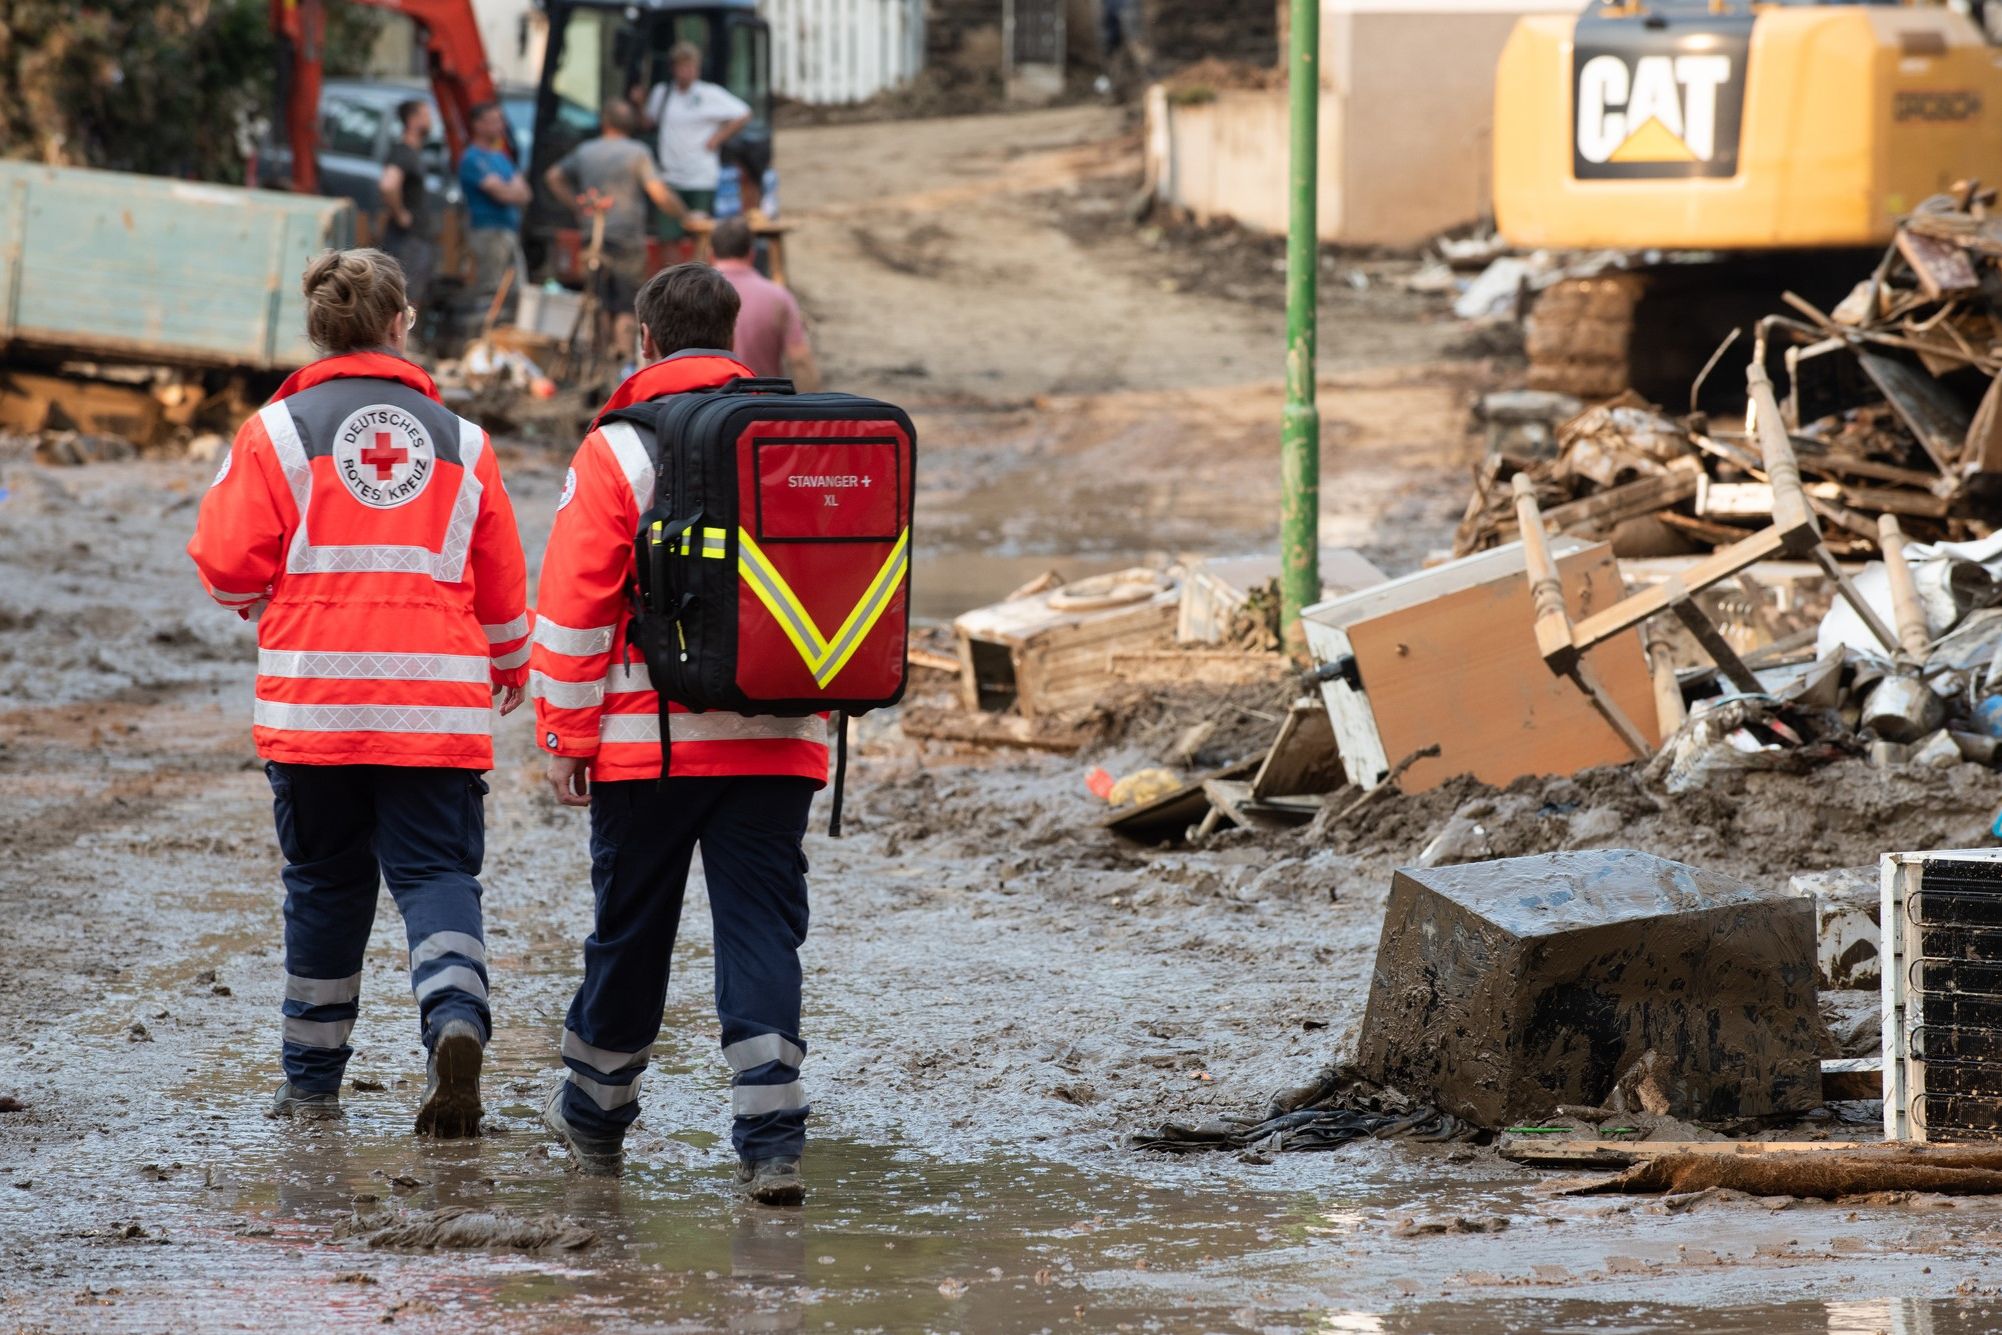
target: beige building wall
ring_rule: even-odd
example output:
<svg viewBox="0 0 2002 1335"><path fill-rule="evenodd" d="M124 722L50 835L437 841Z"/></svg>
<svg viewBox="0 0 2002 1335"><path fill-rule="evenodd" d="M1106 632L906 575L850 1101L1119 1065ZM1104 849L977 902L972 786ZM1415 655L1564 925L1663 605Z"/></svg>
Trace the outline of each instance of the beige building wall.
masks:
<svg viewBox="0 0 2002 1335"><path fill-rule="evenodd" d="M1410 245L1491 211L1492 102L1495 64L1516 18L1528 13L1552 12L1553 7L1494 0L1324 0L1319 171L1319 231L1324 240L1352 244ZM1228 216L1257 229L1281 233L1286 227L1289 130L1286 91L1219 90L1211 101L1178 102L1156 88L1148 99L1148 168L1158 197L1204 216Z"/></svg>

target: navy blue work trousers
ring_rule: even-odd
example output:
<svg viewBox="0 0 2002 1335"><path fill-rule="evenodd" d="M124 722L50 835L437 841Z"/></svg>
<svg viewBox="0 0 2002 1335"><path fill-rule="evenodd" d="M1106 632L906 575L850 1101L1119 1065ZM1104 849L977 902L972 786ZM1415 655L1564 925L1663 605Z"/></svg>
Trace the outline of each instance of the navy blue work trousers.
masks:
<svg viewBox="0 0 2002 1335"><path fill-rule="evenodd" d="M487 1035L490 1023L479 874L484 854L483 800L488 788L477 770L363 765L320 766L270 762L265 767L272 788L278 838L286 863L283 1065L287 1080L301 1092L337 1090L352 1050L347 1041L357 1016L363 963L381 883L386 881L406 925L411 982L427 1047L447 1020L466 1019Z"/></svg>
<svg viewBox="0 0 2002 1335"><path fill-rule="evenodd" d="M723 1055L733 1072L733 1145L745 1161L799 1156L810 1111L798 1073L806 1051L800 1032L802 974L798 954L809 929L803 839L815 784L798 777L739 776L605 782L594 785L591 806L591 866L596 905L595 929L584 945L585 977L568 1011L561 1049L569 1074L563 1109L570 1123L595 1136L620 1136L639 1113L639 1082L661 1028L670 967L693 852L701 848L714 931L715 989Z"/></svg>

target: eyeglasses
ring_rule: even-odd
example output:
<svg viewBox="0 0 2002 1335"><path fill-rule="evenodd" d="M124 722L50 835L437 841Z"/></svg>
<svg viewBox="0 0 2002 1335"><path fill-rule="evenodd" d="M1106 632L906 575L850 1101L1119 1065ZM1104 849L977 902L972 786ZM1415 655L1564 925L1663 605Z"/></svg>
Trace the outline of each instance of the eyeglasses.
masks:
<svg viewBox="0 0 2002 1335"><path fill-rule="evenodd" d="M406 332L413 330L418 320L418 310L413 304L405 307Z"/></svg>

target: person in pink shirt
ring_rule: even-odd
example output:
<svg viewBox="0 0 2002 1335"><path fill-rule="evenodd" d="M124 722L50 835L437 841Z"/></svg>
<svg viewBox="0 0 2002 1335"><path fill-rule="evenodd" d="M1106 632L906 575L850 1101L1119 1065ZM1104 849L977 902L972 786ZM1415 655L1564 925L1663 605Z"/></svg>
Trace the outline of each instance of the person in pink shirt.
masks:
<svg viewBox="0 0 2002 1335"><path fill-rule="evenodd" d="M801 392L811 392L820 388L820 375L794 294L757 271L752 261L753 233L743 218L737 217L718 223L710 240L714 264L738 292L741 304L737 321L734 350L736 356L760 377L790 377Z"/></svg>

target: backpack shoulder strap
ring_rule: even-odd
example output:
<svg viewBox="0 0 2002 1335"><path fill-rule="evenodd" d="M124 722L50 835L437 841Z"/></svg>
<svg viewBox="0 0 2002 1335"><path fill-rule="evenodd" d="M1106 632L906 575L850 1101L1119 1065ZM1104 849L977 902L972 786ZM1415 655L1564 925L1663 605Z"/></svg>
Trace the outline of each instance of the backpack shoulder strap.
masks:
<svg viewBox="0 0 2002 1335"><path fill-rule="evenodd" d="M608 428L621 425L633 429L656 470L659 465L660 418L665 401L649 401L623 408L607 414L599 421L597 429L602 432Z"/></svg>

